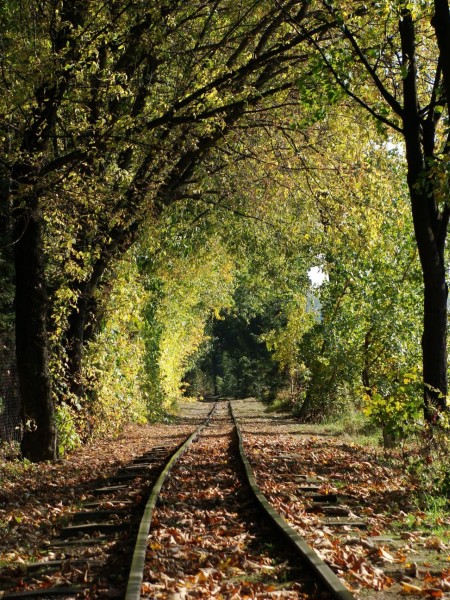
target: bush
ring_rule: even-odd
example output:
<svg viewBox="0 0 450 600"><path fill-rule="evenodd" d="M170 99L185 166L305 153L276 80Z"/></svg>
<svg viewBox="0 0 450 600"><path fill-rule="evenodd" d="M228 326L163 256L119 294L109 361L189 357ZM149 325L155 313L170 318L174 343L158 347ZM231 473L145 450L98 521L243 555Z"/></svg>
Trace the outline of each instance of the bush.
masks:
<svg viewBox="0 0 450 600"><path fill-rule="evenodd" d="M441 415L439 424L432 426L425 424L418 424L414 438L409 439L408 447L404 451L404 461L413 483L419 489L419 496L425 504L429 505L429 497L437 498L442 497L450 499L450 465L447 460L450 453L450 423L447 415Z"/></svg>
<svg viewBox="0 0 450 600"><path fill-rule="evenodd" d="M81 445L81 439L77 429L79 429L78 414L74 409L65 403L61 403L56 410L55 416L58 435L58 455L63 457L66 453L75 449Z"/></svg>
<svg viewBox="0 0 450 600"><path fill-rule="evenodd" d="M406 372L397 376L395 380L384 393L376 389L372 390L366 390L363 396L363 412L369 418L370 422L382 429L386 446L390 440L403 440L416 431L422 414L423 404L421 389L422 385L418 372L413 372Z"/></svg>

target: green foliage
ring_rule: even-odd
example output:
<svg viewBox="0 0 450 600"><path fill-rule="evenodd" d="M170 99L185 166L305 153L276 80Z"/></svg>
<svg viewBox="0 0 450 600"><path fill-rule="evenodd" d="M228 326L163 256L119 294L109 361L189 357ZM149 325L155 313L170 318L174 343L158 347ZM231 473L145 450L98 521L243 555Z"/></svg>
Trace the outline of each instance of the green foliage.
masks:
<svg viewBox="0 0 450 600"><path fill-rule="evenodd" d="M372 423L378 426L396 439L404 439L416 431L417 424L423 412L422 379L418 370L410 373L398 373L395 377L395 384L391 388L392 393L386 396L376 389L371 389L363 395L363 411Z"/></svg>
<svg viewBox="0 0 450 600"><path fill-rule="evenodd" d="M285 309L283 328L273 329L261 336L261 339L266 342L268 348L272 353L273 359L278 362L280 370L286 369L292 379L294 378L299 369L301 361L299 350L299 342L318 319L318 315L314 310L312 306L308 304L308 300L304 295L293 295Z"/></svg>
<svg viewBox="0 0 450 600"><path fill-rule="evenodd" d="M76 411L66 403L61 403L56 410L56 424L58 432L58 455L62 456L80 446L82 441L79 433L80 425L79 416Z"/></svg>
<svg viewBox="0 0 450 600"><path fill-rule="evenodd" d="M9 244L0 250L0 342L11 334L13 282L11 243L21 243L20 217L36 210L45 232L45 287L49 293L48 330L51 375L62 451L77 443L77 436L119 430L126 422L160 417L182 393L258 394L286 396L303 418L323 418L350 403L359 407L362 387L366 393L366 408L373 422L396 431L416 415L418 373L407 383L403 382L419 361L420 280L404 180L403 153L398 137L387 138L384 129L389 123L398 129L399 115L380 93L380 84L398 98L409 67L397 58L399 10L411 10L422 35L418 74L420 106L435 108L428 98L434 54L429 22L431 2L384 2L357 11L351 1L328 3L289 3L292 11L300 10L301 31L320 31L320 36L299 35L278 3L258 2L248 7L230 0L217 3L136 3L119 11L117 3L84 2L55 11L48 3L6 1L0 8L1 126L0 214L9 223L2 233ZM85 300L89 307L82 331L85 336L82 380L87 396L76 399L70 353L75 345L71 322ZM430 187L442 211L448 195L447 149L426 164ZM344 22L361 35L368 62L377 66L381 84L343 42ZM353 89L378 119L376 126L344 102L345 94ZM328 277L319 289L310 284L307 270L318 265ZM11 240L12 223L19 234ZM443 118L437 136L443 136Z"/></svg>
<svg viewBox="0 0 450 600"><path fill-rule="evenodd" d="M392 2L377 3L374 11L364 6L363 12L349 10L349 2L343 0L326 4L331 18L336 19L335 37L344 43L335 45L335 52L329 52L329 39L324 46L319 40L315 47L322 59L324 67L333 74L336 83L377 121L379 128L399 133L402 137L406 151L400 152L405 164L415 236L423 277L424 318L422 339L424 394L424 417L429 421L432 417L432 407L445 412L447 388L447 326L445 314L447 310L447 258L445 250L448 227L448 203L445 198L448 190L448 175L445 157L449 155L448 136L448 121L450 106L450 64L447 51L450 38L450 30L448 26L448 1ZM340 70L344 57L358 75L349 86ZM440 319L432 313L443 315Z"/></svg>
<svg viewBox="0 0 450 600"><path fill-rule="evenodd" d="M236 397L254 396L265 399L272 397L279 386L282 379L278 370L278 365L269 351L263 339L264 333L273 322L273 309L257 313L251 319L246 320L239 316L240 310L237 304L238 314L227 314L224 319L215 322L212 329L213 343L211 359L214 365L215 389L216 393L223 396ZM240 302L244 301L241 295Z"/></svg>
<svg viewBox="0 0 450 600"><path fill-rule="evenodd" d="M134 254L130 253L117 267L113 278L114 286L109 292L103 321L100 332L93 341L89 343L85 364L85 375L89 401L85 406L86 416L85 426L90 434L115 434L127 423L132 422L143 423L148 413L152 411L153 398L149 397L144 388L145 376L145 344L143 338L145 327L142 316L148 296L140 279L139 272Z"/></svg>
<svg viewBox="0 0 450 600"><path fill-rule="evenodd" d="M362 410L351 402L346 404L343 403L340 407L339 414L335 414L332 418L326 420L325 424L316 426L327 429L326 431L335 436L341 436L353 443L370 446L379 446L382 442L381 430L369 420Z"/></svg>
<svg viewBox="0 0 450 600"><path fill-rule="evenodd" d="M340 173L346 179L346 187L340 189L322 175L323 182L317 191L317 218L323 234L322 243L316 246L317 262L328 277L314 293L320 303L320 320L310 328L299 342L299 351L304 367L299 386L295 410L304 419L321 419L340 412L343 404L353 403L356 408L361 407L361 388L365 387L373 399L395 397L399 403L399 394L403 393L401 405L411 403L411 413L417 409L417 392L407 399L413 390L399 391L399 374L415 371L420 361L420 339L421 281L418 262L415 254L412 225L409 218L409 206L401 172L400 157L394 152L389 155L383 142L373 143L377 136L373 127L359 130L357 147L347 140L346 148L337 134L342 123L329 121L329 157L351 167L347 170L341 166ZM388 201L390 206L389 215L383 210Z"/></svg>
<svg viewBox="0 0 450 600"><path fill-rule="evenodd" d="M196 243L192 246L182 244L174 248L173 239L168 239L169 247L156 256L149 273L143 268L143 276L147 278L147 286L155 291L150 296L145 313L147 321L147 349L150 353L147 362L153 374L148 383L153 391L157 391L164 407L168 410L184 391L189 393L184 382L184 375L194 366L192 361L200 356L202 347L208 340L206 327L212 315L219 319L221 310L232 308L233 302L232 298L234 287L233 262L218 238L210 236L207 246L199 247Z"/></svg>
<svg viewBox="0 0 450 600"><path fill-rule="evenodd" d="M38 244L29 252L39 254L37 264L45 264L45 271L34 269L38 283L29 291L47 290L50 303L29 301L39 314L36 323L48 322L48 338L43 332L38 340L29 340L31 329L24 331L24 348L39 342L42 347L34 359L41 363L28 370L28 378L38 371L48 391L52 385L59 402L70 403L81 378L91 387L89 415L96 401L102 408L92 430L101 430L100 419L108 416L107 390L93 384L103 367L117 390L110 395L119 398L125 414L141 414L128 383L135 379L146 360L131 361L129 370L124 359L128 351L127 335L121 335L127 321L116 322L110 313L103 322L104 298L99 299L106 285L117 285L113 275L126 253L165 208L184 198L197 198L205 192L206 178L193 176L218 146L224 147L232 128L259 109L264 111L291 101L290 88L306 73L298 46L307 43L303 35L289 40L290 26L284 21L282 8L262 1L248 9L230 0L205 7L204 2L132 4L119 8L117 3L82 2L54 5L11 1L2 4L0 24L1 50L0 113L5 116L0 127L0 148L7 212L14 226L16 249L21 247L29 216L45 236L44 253ZM177 330L161 329L160 351L163 358L161 380L173 398L191 352L202 344L200 315L183 332L179 320ZM92 348L84 359L85 373L73 356L85 333L94 336L100 330L101 339L89 341L93 349L97 342L99 351L94 361ZM306 28L314 28L320 21L315 12L298 14ZM27 411L31 413L44 399L30 390ZM115 361L102 350L109 344L123 345ZM32 262L19 260L17 268L25 272ZM75 334L72 325L78 316L82 321ZM145 343L135 351L138 356L145 356ZM43 358L51 353L49 369ZM46 418L52 419L50 400ZM139 327L128 319L131 330ZM184 356L179 348L187 343ZM212 297L205 303L218 304ZM175 346L176 356L168 351Z"/></svg>
<svg viewBox="0 0 450 600"><path fill-rule="evenodd" d="M5 441L1 440L0 443L0 457L5 464L5 461L18 461L20 457L20 446L18 442L14 441ZM9 470L12 471L12 469Z"/></svg>

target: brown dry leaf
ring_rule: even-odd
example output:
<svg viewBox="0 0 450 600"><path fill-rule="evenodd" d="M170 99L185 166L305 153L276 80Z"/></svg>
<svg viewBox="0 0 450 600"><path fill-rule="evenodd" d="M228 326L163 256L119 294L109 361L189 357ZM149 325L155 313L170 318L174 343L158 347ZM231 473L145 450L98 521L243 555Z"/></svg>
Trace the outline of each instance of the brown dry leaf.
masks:
<svg viewBox="0 0 450 600"><path fill-rule="evenodd" d="M434 582L436 578L428 572L426 572L423 577L424 582L429 583Z"/></svg>
<svg viewBox="0 0 450 600"><path fill-rule="evenodd" d="M387 562L392 562L390 563L396 562L396 560L394 556L389 552L382 547L381 547L379 548L378 549L378 556Z"/></svg>
<svg viewBox="0 0 450 600"><path fill-rule="evenodd" d="M443 597L443 593L442 589L434 588L427 588L423 590L423 593L432 598L441 598Z"/></svg>
<svg viewBox="0 0 450 600"><path fill-rule="evenodd" d="M443 543L441 539L437 537L432 537L434 538L429 538L425 543L424 545L426 548L433 549L440 551L444 551L448 550L448 546Z"/></svg>
<svg viewBox="0 0 450 600"><path fill-rule="evenodd" d="M217 570L213 568L201 568L195 577L195 580L199 582L205 582L213 580L214 575L215 575L219 574Z"/></svg>

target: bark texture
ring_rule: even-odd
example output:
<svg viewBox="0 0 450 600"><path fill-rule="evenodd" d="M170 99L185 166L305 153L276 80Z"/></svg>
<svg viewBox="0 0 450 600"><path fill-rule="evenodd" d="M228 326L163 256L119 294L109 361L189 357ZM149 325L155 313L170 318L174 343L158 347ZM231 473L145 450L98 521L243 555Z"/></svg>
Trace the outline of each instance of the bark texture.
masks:
<svg viewBox="0 0 450 600"><path fill-rule="evenodd" d="M32 201L30 209L20 209L16 218L14 251L16 279L15 307L16 311L16 351L24 428L24 434L22 442L22 455L34 462L56 458L56 429L49 372L47 338L47 298L45 282L42 235L42 224L36 202Z"/></svg>
<svg viewBox="0 0 450 600"><path fill-rule="evenodd" d="M404 105L402 114L407 163L407 177L410 194L414 228L422 269L424 288L424 313L422 342L424 389L424 417L431 424L437 419L438 413L446 407L447 384L447 289L444 252L449 215L449 207L439 210L432 185L428 177L428 173L435 158L435 136L436 116L432 109L425 120L421 117L418 98L417 85L416 44L414 23L411 13L406 9L399 25L402 45L402 60L407 72L403 82Z"/></svg>

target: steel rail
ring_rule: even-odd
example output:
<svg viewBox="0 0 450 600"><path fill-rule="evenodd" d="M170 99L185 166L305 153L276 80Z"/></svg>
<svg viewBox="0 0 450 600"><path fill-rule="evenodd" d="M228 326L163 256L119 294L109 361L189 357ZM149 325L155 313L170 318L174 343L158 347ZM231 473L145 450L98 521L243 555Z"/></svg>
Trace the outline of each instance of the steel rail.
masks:
<svg viewBox="0 0 450 600"><path fill-rule="evenodd" d="M296 531L286 521L273 507L262 492L256 482L253 471L244 449L242 432L230 401L229 403L230 413L237 431L239 446L239 451L249 485L256 500L273 525L277 529L305 563L311 568L317 578L337 600L355 600L354 595L345 586L337 576L319 556Z"/></svg>
<svg viewBox="0 0 450 600"><path fill-rule="evenodd" d="M174 465L192 443L209 423L217 406L216 402L205 420L183 443L172 455L169 459L154 485L146 504L139 528L131 565L125 597L125 600L140 600L141 596L141 588L146 557L147 547L147 542L151 524L154 509L163 485Z"/></svg>

